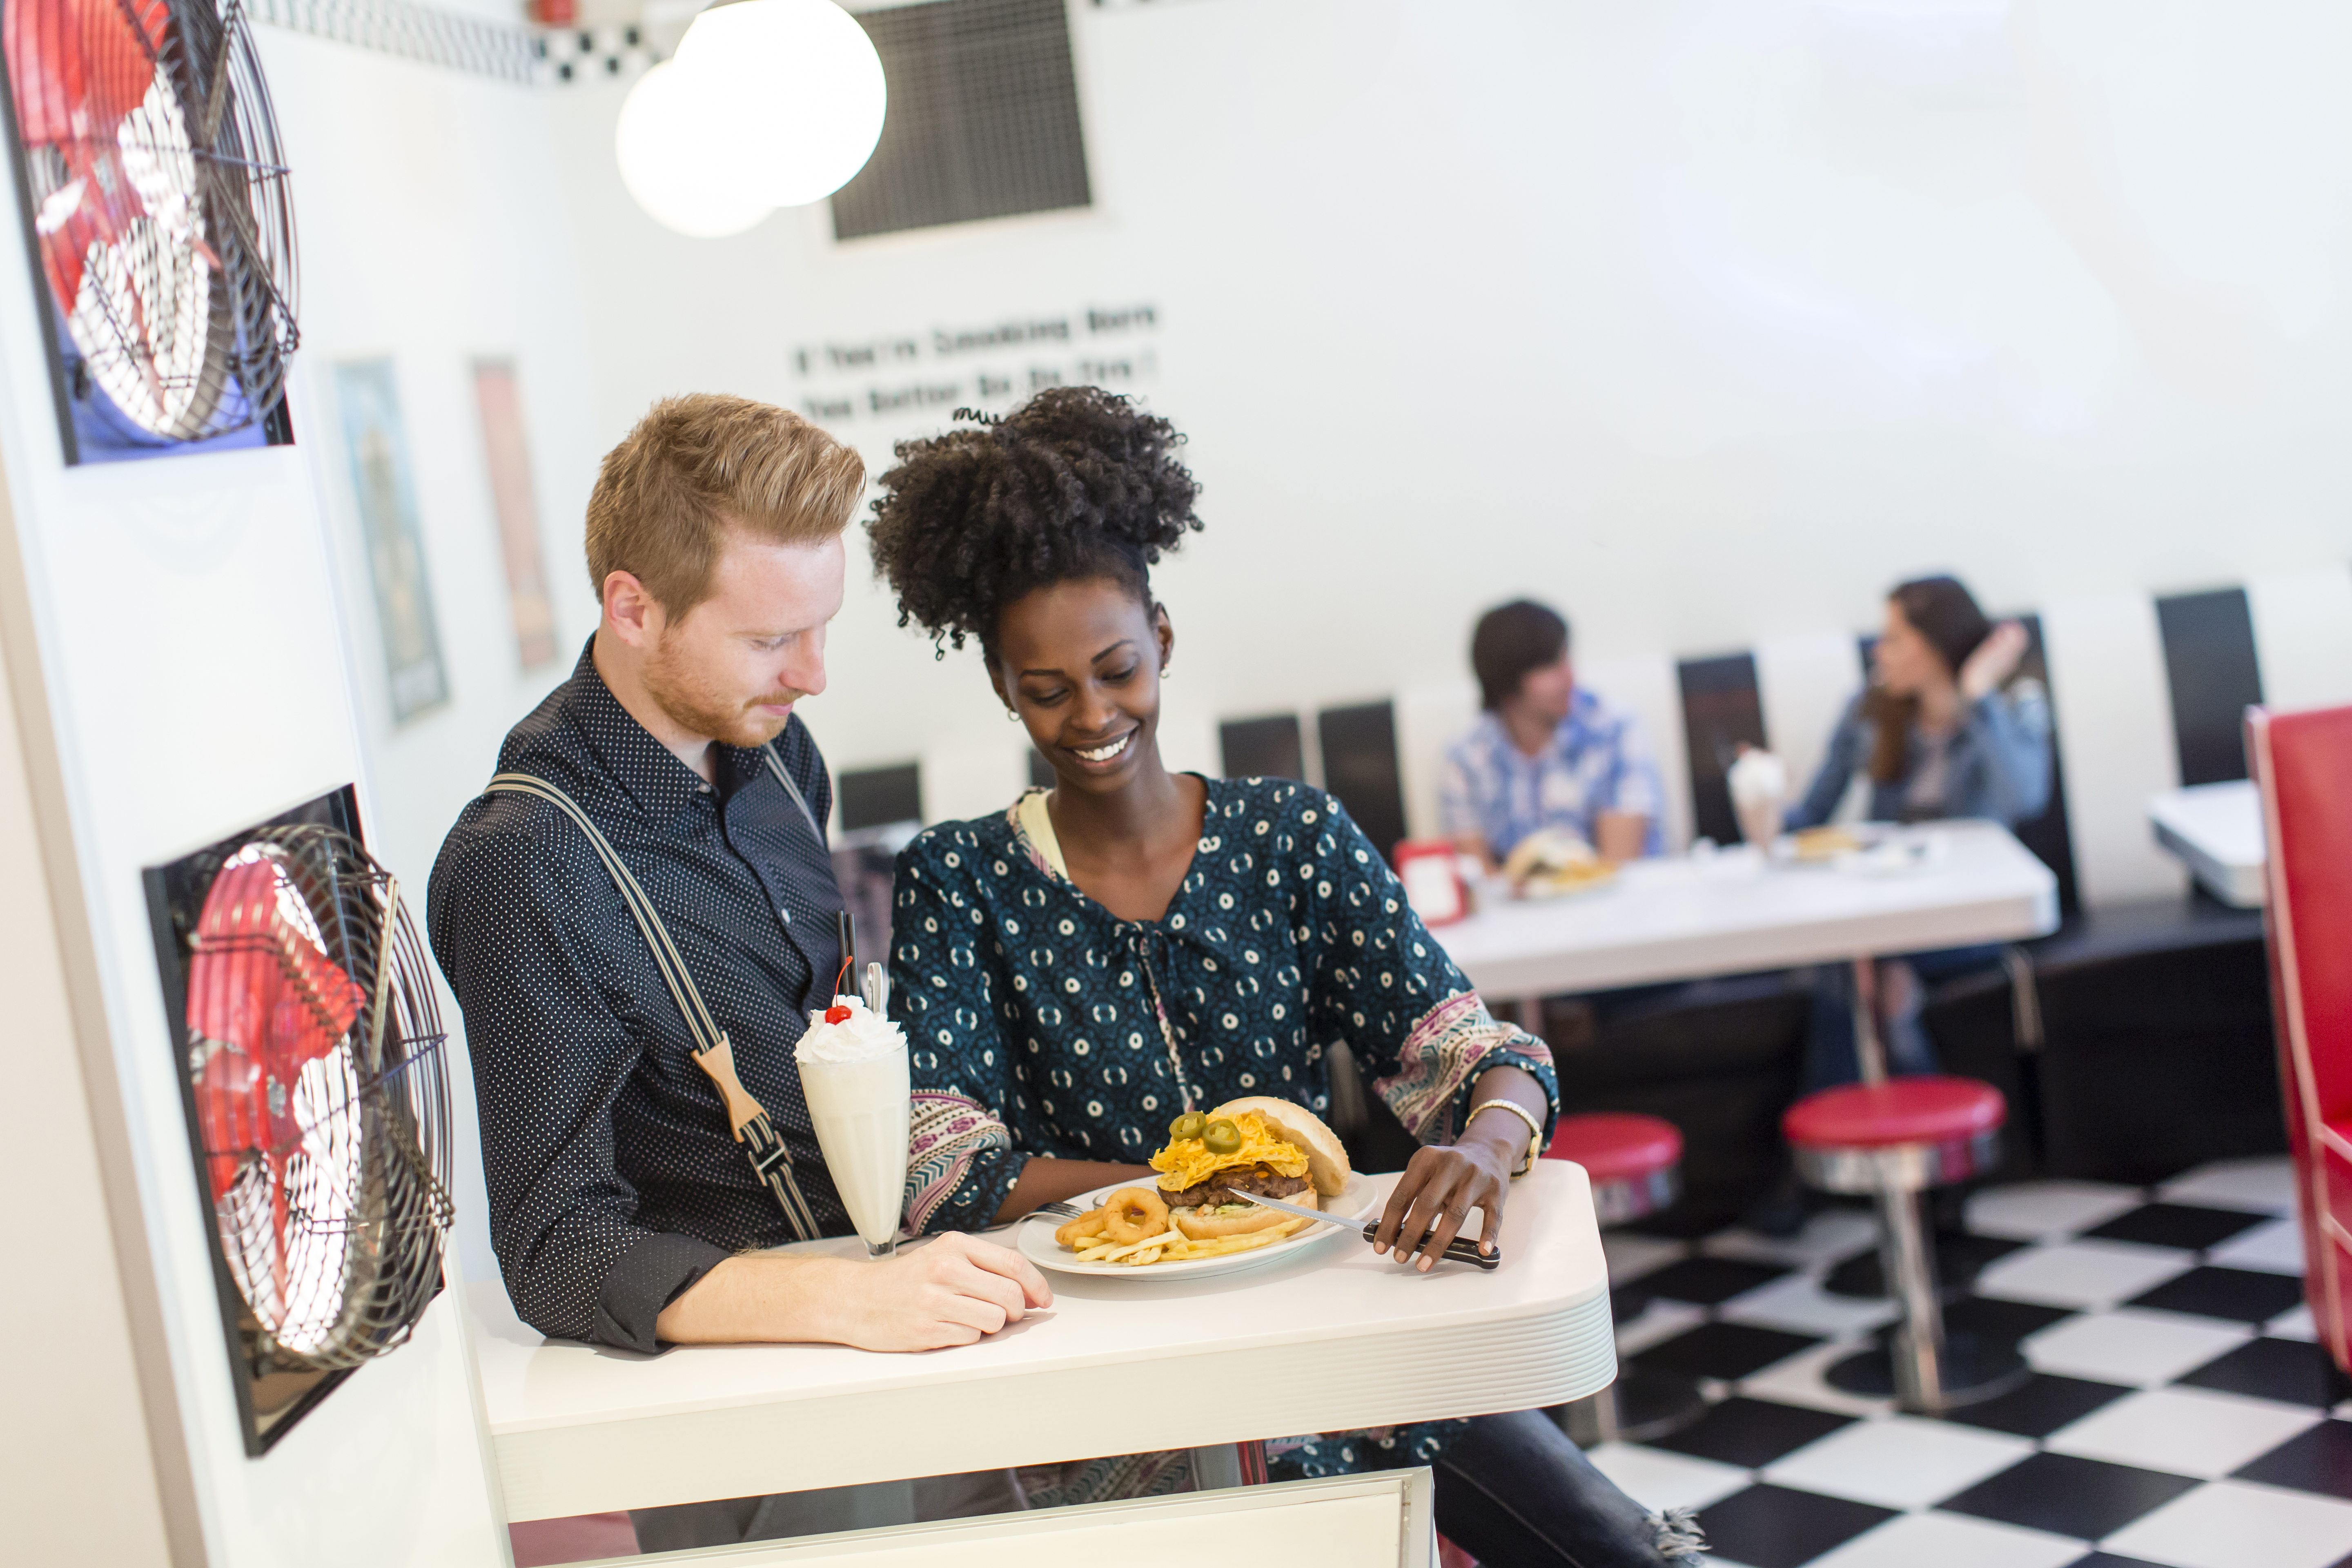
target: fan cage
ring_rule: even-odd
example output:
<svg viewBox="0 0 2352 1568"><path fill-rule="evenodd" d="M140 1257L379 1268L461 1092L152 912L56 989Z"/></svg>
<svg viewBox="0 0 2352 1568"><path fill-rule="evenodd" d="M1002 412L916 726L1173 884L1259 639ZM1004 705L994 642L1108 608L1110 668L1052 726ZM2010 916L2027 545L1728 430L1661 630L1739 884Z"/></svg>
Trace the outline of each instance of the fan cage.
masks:
<svg viewBox="0 0 2352 1568"><path fill-rule="evenodd" d="M214 1175L213 1210L224 1260L260 1329L256 1363L324 1370L352 1367L402 1344L441 1284L443 1250L451 1221L449 1099L445 1039L423 947L391 875L347 835L314 824L264 829L223 850L201 875L207 917L221 872L267 860L288 922L358 987L359 1005L325 1054L305 1063L292 1085L272 1080L269 1105L299 1127L299 1149L217 1136L218 1121L199 1115L205 1169ZM205 1037L197 1020L224 1016L235 991L273 970L312 1018L331 1024L283 936L242 930L209 934L202 919L189 939L189 1074L200 1109L210 1096L236 1096L255 1074L247 1042ZM283 1187L283 1240L277 1218Z"/></svg>
<svg viewBox="0 0 2352 1568"><path fill-rule="evenodd" d="M298 264L287 165L242 0L5 0L6 42L30 206L64 337L74 396L127 445L163 446L226 435L265 420L284 401L286 364L299 342L295 310Z"/></svg>

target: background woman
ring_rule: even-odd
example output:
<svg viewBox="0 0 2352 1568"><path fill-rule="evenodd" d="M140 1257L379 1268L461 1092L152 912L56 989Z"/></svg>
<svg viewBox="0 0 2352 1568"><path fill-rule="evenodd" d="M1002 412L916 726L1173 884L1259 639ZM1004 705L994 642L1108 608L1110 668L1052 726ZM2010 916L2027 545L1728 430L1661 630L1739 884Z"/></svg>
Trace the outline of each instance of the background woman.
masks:
<svg viewBox="0 0 2352 1568"><path fill-rule="evenodd" d="M1987 818L2012 827L2041 814L2048 801L2052 779L2051 721L2047 698L2039 681L2014 678L2030 639L2018 623L1991 624L1965 586L1948 575L1903 583L1887 598L1885 626L1872 654L1873 682L1847 706L1823 763L1787 821L1795 829L1828 821L1860 773L1867 782L1869 819L1905 822L1968 817ZM1876 972L1881 1029L1892 1073L1934 1072L1934 1054L1918 1022L1923 981L1940 980L1998 963L1998 947L1969 947L1881 961ZM1809 1090L1856 1078L1850 980L1841 973L1818 984L1804 1088Z"/></svg>
<svg viewBox="0 0 2352 1568"><path fill-rule="evenodd" d="M893 978L921 1093L911 1223L928 1228L985 1226L1119 1178L1140 1180L1173 1115L1236 1096L1270 1092L1325 1111L1332 1090L1323 1041L1345 1038L1380 1097L1421 1142L1381 1216L1378 1244L1428 1268L1475 1206L1494 1241L1513 1175L1529 1167L1558 1111L1550 1055L1540 1042L1492 1017L1411 910L1382 858L1328 795L1296 782L1171 774L1158 752L1159 688L1176 647L1172 622L1150 594L1148 567L1200 524L1172 426L1097 388L1045 392L1001 422L901 445L871 526L876 561L909 619L949 646L978 641L993 693L1053 766L1057 783L989 817L933 826L899 857ZM1291 1476L1429 1463L1436 1468L1439 1528L1491 1565L1654 1563L1696 1550L1686 1519L1653 1520L1591 1467L1549 1419L1523 1413L1276 1444L1276 1465Z"/></svg>

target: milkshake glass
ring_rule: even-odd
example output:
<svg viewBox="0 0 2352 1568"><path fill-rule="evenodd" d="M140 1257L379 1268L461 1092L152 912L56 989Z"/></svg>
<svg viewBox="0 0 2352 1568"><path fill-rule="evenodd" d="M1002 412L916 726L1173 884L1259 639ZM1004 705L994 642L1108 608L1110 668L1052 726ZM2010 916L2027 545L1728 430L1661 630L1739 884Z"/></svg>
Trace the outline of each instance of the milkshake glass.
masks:
<svg viewBox="0 0 2352 1568"><path fill-rule="evenodd" d="M900 1028L855 998L836 995L833 1007L811 1014L810 1026L795 1049L804 1098L829 1173L870 1258L885 1258L894 1254L900 1225L910 1136L910 1081L907 1042Z"/></svg>

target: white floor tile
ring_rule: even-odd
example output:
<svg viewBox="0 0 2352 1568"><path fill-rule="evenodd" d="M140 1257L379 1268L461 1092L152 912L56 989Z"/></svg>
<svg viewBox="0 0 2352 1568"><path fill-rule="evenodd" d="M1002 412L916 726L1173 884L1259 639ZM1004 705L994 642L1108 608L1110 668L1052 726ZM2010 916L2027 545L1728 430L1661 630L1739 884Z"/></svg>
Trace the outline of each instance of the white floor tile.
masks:
<svg viewBox="0 0 2352 1568"><path fill-rule="evenodd" d="M1824 1368L1866 1347L1860 1339L1821 1344L1782 1361L1737 1384L1738 1393L1850 1415L1868 1416L1891 1413L1894 1408L1892 1399L1867 1399L1854 1396L1826 1383L1822 1374Z"/></svg>
<svg viewBox="0 0 2352 1568"><path fill-rule="evenodd" d="M2085 1555L2086 1542L2019 1527L1960 1515L1930 1512L1906 1515L1887 1521L1811 1563L1807 1568L2060 1568Z"/></svg>
<svg viewBox="0 0 2352 1568"><path fill-rule="evenodd" d="M2021 1341L2019 1348L2036 1370L2142 1387L2164 1384L2222 1354L2251 1337L2250 1329L2205 1319L2134 1309L2088 1313L2061 1321Z"/></svg>
<svg viewBox="0 0 2352 1568"><path fill-rule="evenodd" d="M1622 1288L1647 1273L1686 1256L1690 1249L1687 1243L1630 1232L1610 1231L1602 1233L1601 1241L1612 1287Z"/></svg>
<svg viewBox="0 0 2352 1568"><path fill-rule="evenodd" d="M1777 1239L1738 1227L1719 1233L1700 1242L1699 1249L1707 1255L1747 1259L1803 1268L1826 1267L1874 1246L1877 1235L1874 1218L1869 1211L1838 1207L1813 1215L1798 1236Z"/></svg>
<svg viewBox="0 0 2352 1568"><path fill-rule="evenodd" d="M2315 1342L2319 1336L2308 1305L2300 1305L2264 1324L2262 1331L2265 1337Z"/></svg>
<svg viewBox="0 0 2352 1568"><path fill-rule="evenodd" d="M2352 1501L2225 1479L2208 1483L2156 1510L2101 1542L2104 1551L2180 1568L2325 1568L2352 1552Z"/></svg>
<svg viewBox="0 0 2352 1568"><path fill-rule="evenodd" d="M1937 1421L1901 1415L1843 1427L1780 1458L1760 1472L1763 1479L1776 1483L1892 1508L1916 1509L1933 1505L2021 1460L2035 1451L2031 1440Z"/></svg>
<svg viewBox="0 0 2352 1568"><path fill-rule="evenodd" d="M1746 1469L1702 1458L1631 1444L1609 1442L1586 1450L1586 1457L1617 1487L1653 1512L1672 1508L1701 1509L1751 1484L1750 1473Z"/></svg>
<svg viewBox="0 0 2352 1568"><path fill-rule="evenodd" d="M1980 1271L1973 1288L1976 1294L2061 1306L2092 1309L2111 1307L2193 1267L2195 1255L2176 1249L2090 1238L2029 1248L1999 1258Z"/></svg>
<svg viewBox="0 0 2352 1568"><path fill-rule="evenodd" d="M2142 1189L2116 1184L2071 1181L2042 1181L1991 1187L1972 1195L1966 1207L1967 1228L1983 1235L2029 1240L2047 1240L2089 1229L2143 1203Z"/></svg>
<svg viewBox="0 0 2352 1568"><path fill-rule="evenodd" d="M1653 1300L1642 1316L1616 1323L1617 1350L1622 1358L1634 1354L1706 1321L1706 1310L1691 1304Z"/></svg>
<svg viewBox="0 0 2352 1568"><path fill-rule="evenodd" d="M2048 1437L2044 1446L2053 1451L2184 1475L2220 1479L2319 1422L2317 1410L2194 1388L2172 1387L2148 1390L2115 1401Z"/></svg>
<svg viewBox="0 0 2352 1568"><path fill-rule="evenodd" d="M1897 1310L1886 1300L1837 1296L1824 1291L1811 1276L1801 1274L1783 1277L1730 1300L1718 1310L1721 1319L1830 1337L1858 1334L1894 1320Z"/></svg>
<svg viewBox="0 0 2352 1568"><path fill-rule="evenodd" d="M2162 1185L2158 1194L2166 1200L2289 1214L2294 1212L2294 1176L2291 1160L2285 1154L2219 1162L2199 1168Z"/></svg>
<svg viewBox="0 0 2352 1568"><path fill-rule="evenodd" d="M2305 1270L2301 1227L2294 1219L2278 1219L2245 1231L2209 1251L2209 1261L2239 1268L2274 1272L2301 1277Z"/></svg>

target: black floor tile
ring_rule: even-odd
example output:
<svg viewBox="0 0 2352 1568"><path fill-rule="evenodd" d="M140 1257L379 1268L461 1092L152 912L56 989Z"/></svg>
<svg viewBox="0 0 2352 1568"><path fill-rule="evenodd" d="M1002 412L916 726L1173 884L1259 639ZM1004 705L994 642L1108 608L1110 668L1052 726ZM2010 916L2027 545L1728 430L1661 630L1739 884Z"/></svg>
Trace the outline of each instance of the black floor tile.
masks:
<svg viewBox="0 0 2352 1568"><path fill-rule="evenodd" d="M2235 1479L2352 1500L2352 1423L2327 1419L2233 1472Z"/></svg>
<svg viewBox="0 0 2352 1568"><path fill-rule="evenodd" d="M1792 1272L1785 1268L1730 1258L1695 1257L1670 1263L1628 1282L1628 1287L1647 1296L1711 1307Z"/></svg>
<svg viewBox="0 0 2352 1568"><path fill-rule="evenodd" d="M2127 1387L2052 1374L2036 1374L2019 1389L1998 1397L1948 1412L1946 1420L2039 1439L2133 1391Z"/></svg>
<svg viewBox="0 0 2352 1568"><path fill-rule="evenodd" d="M1824 1411L1745 1397L1732 1397L1713 1405L1698 1422L1671 1436L1654 1441L1648 1446L1671 1449L1742 1468L1758 1468L1852 1422L1849 1417Z"/></svg>
<svg viewBox="0 0 2352 1568"><path fill-rule="evenodd" d="M1762 1483L1729 1496L1701 1511L1698 1519L1707 1536L1709 1553L1758 1568L1798 1568L1894 1515L1895 1510Z"/></svg>
<svg viewBox="0 0 2352 1568"><path fill-rule="evenodd" d="M2042 1451L1939 1504L1941 1509L2083 1539L2104 1537L2200 1483L2190 1478Z"/></svg>
<svg viewBox="0 0 2352 1568"><path fill-rule="evenodd" d="M1937 1280L1939 1290L1948 1295L1964 1290L1990 1263L2031 1244L2010 1239L1941 1231L1937 1236ZM1823 1289L1832 1294L1867 1299L1882 1298L1885 1293L1876 1248L1853 1256L1832 1268L1823 1280Z"/></svg>
<svg viewBox="0 0 2352 1568"><path fill-rule="evenodd" d="M1983 1342L2011 1344L2075 1314L2073 1309L1990 1298L1966 1296L1943 1303L1943 1320L1948 1334L1969 1334ZM1874 1337L1882 1343L1894 1331L1894 1324L1876 1330Z"/></svg>
<svg viewBox="0 0 2352 1568"><path fill-rule="evenodd" d="M2125 1304L2206 1316L2249 1323L2261 1323L2289 1310L2303 1300L2303 1281L2297 1277L2204 1265L2161 1283Z"/></svg>
<svg viewBox="0 0 2352 1568"><path fill-rule="evenodd" d="M1738 1323L1709 1321L1647 1348L1630 1359L1651 1369L1728 1381L1743 1378L1818 1342L1818 1338Z"/></svg>
<svg viewBox="0 0 2352 1568"><path fill-rule="evenodd" d="M2200 1251L2274 1217L2271 1215L2168 1203L2153 1203L2126 1213L2084 1234L2091 1237Z"/></svg>
<svg viewBox="0 0 2352 1568"><path fill-rule="evenodd" d="M2352 1396L2352 1386L2333 1365L2324 1349L2311 1342L2259 1337L2176 1380L2179 1384L2326 1408Z"/></svg>

